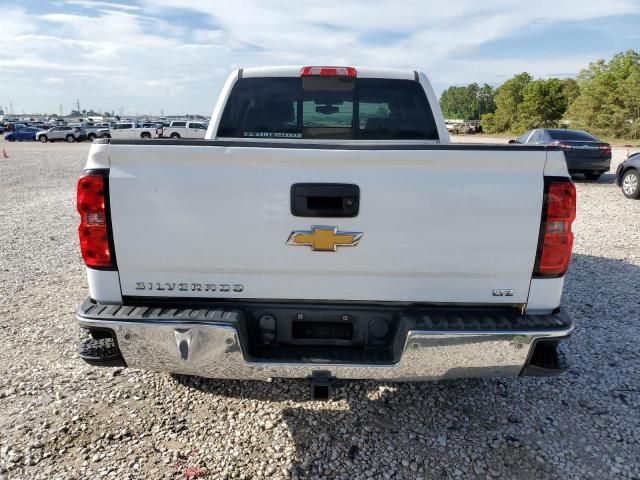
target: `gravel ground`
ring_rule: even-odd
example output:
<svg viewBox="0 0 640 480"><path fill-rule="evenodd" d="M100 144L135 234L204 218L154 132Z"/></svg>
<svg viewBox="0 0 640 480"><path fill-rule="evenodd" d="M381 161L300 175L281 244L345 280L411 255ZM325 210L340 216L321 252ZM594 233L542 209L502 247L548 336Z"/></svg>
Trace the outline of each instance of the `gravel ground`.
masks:
<svg viewBox="0 0 640 480"><path fill-rule="evenodd" d="M0 161L0 343L0 479L173 478L307 478L374 479L455 478L574 479L640 478L640 355L637 344L640 315L640 202L624 199L609 173L596 184L577 180L578 200L575 253L565 289L564 304L578 324L575 333L564 349L572 366L561 378L539 378L467 380L419 384L352 383L339 386L333 402L307 402L308 386L304 381L276 381L269 383L175 379L168 375L125 369L99 369L86 366L73 352L81 334L74 321L73 310L88 293L76 241L75 182L88 150L88 144L4 144L11 158ZM616 148L615 157L618 161L624 153Z"/></svg>

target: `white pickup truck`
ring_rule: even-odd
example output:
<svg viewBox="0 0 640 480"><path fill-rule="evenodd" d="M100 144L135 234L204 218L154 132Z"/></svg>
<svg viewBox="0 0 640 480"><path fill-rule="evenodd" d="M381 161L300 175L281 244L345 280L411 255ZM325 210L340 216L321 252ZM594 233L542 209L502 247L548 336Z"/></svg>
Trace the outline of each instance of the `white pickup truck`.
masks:
<svg viewBox="0 0 640 480"><path fill-rule="evenodd" d="M205 123L201 122L177 121L172 121L169 126L164 129L163 136L172 139L178 139L182 138L187 139L204 139L207 132L208 127Z"/></svg>
<svg viewBox="0 0 640 480"><path fill-rule="evenodd" d="M560 305L565 273L569 265L573 239L571 224L575 217L575 192L560 148L539 146L451 144L435 95L425 75L414 71L354 67L240 68L228 78L213 113L205 141L98 140L91 147L86 169L77 184L81 250L87 268L90 296L77 310L77 322L91 334L79 347L80 357L95 365L118 365L216 378L267 379L274 377L310 378L315 394L326 392L331 379L433 380L446 378L558 374L565 368L556 346L572 333L573 323Z"/></svg>

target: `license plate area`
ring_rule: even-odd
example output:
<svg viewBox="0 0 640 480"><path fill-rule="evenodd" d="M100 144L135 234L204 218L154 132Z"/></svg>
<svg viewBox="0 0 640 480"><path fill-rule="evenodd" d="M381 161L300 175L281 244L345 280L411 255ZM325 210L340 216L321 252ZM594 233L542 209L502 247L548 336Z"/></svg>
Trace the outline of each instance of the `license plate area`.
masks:
<svg viewBox="0 0 640 480"><path fill-rule="evenodd" d="M354 307L336 308L316 306L310 307L290 308L274 305L274 307L256 308L247 312L247 331L250 347L261 347L281 351L289 347L299 347L303 349L325 348L326 351L344 348L359 350L382 349L389 349L394 340L399 318L398 312L383 309L377 310L362 310Z"/></svg>
<svg viewBox="0 0 640 480"><path fill-rule="evenodd" d="M353 322L334 322L318 321L314 322L294 321L292 325L291 339L296 340L336 340L349 341L353 340L354 330Z"/></svg>

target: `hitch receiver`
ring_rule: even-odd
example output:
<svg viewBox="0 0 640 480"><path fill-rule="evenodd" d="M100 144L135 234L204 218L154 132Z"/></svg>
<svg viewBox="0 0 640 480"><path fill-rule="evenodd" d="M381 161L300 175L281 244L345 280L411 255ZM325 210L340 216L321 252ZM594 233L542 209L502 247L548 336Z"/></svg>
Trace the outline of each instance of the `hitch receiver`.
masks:
<svg viewBox="0 0 640 480"><path fill-rule="evenodd" d="M315 376L315 375L311 378L310 385L310 395L312 401L328 401L332 397L333 383L331 376Z"/></svg>

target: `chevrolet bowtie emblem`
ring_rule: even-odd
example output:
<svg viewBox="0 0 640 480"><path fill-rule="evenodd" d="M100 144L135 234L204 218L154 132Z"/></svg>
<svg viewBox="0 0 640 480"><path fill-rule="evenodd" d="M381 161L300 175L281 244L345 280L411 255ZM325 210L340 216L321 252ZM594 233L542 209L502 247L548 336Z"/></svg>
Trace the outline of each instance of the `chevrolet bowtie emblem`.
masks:
<svg viewBox="0 0 640 480"><path fill-rule="evenodd" d="M315 251L331 251L335 252L338 246L356 246L361 238L363 234L358 232L339 232L337 227L331 226L312 226L310 231L292 231L287 241L287 245L309 246Z"/></svg>

